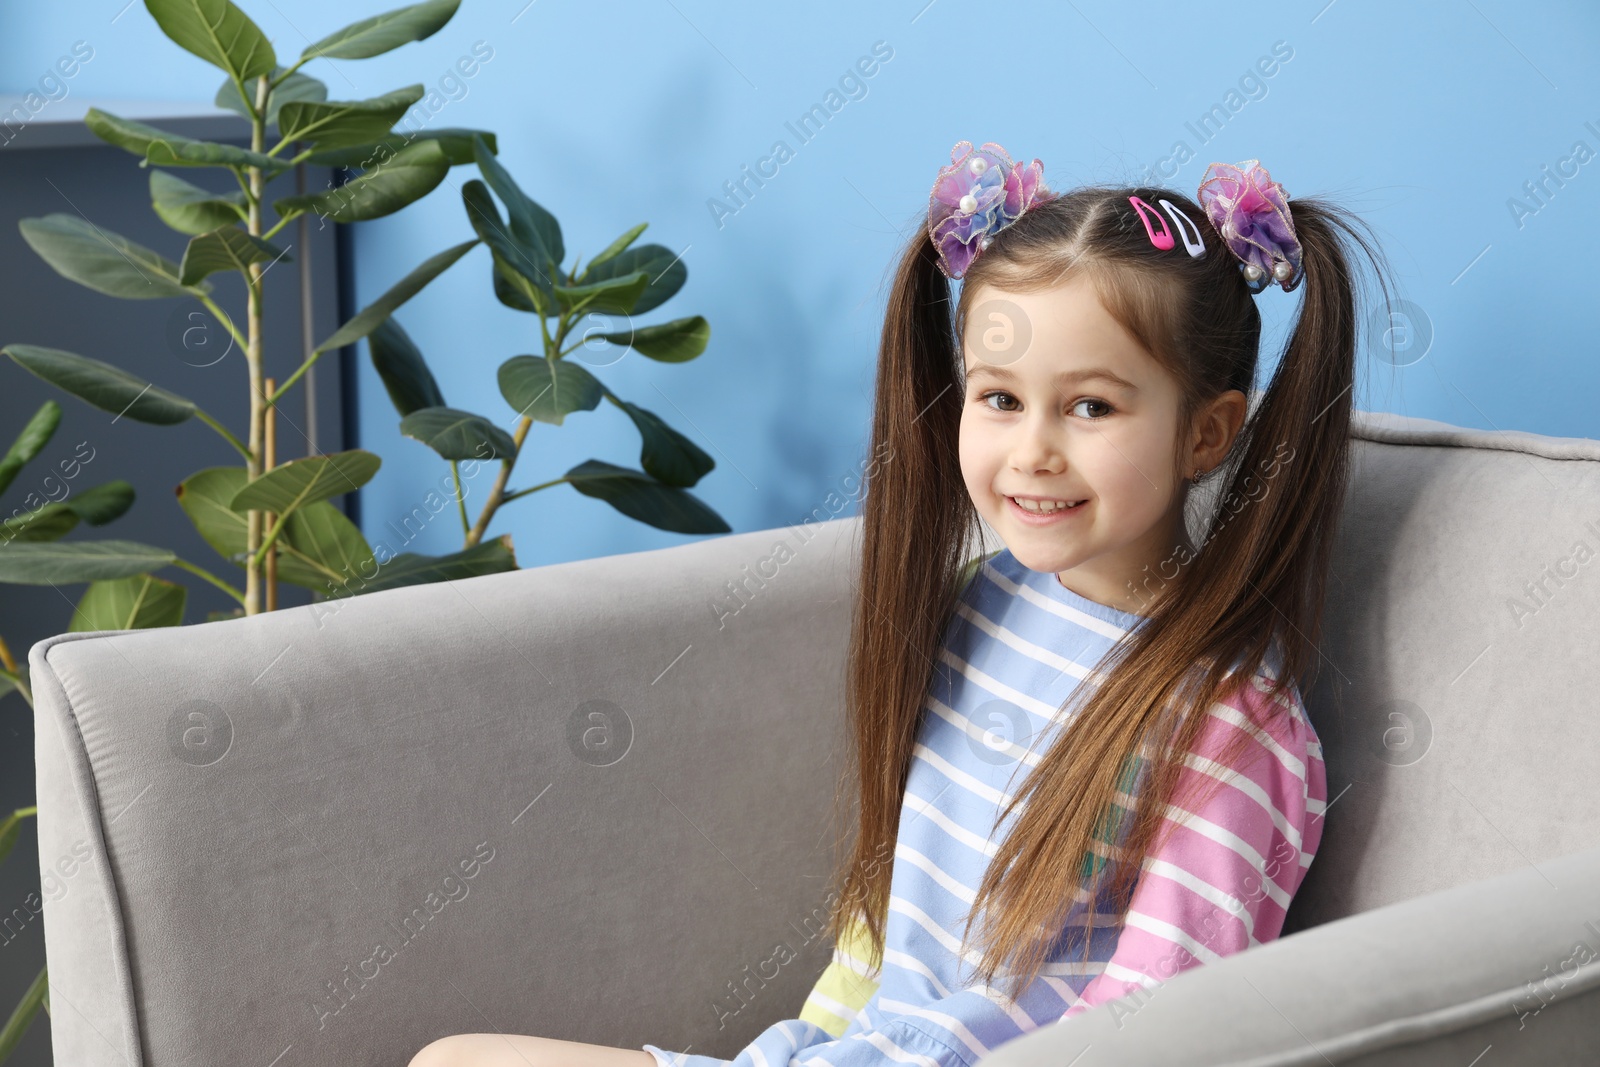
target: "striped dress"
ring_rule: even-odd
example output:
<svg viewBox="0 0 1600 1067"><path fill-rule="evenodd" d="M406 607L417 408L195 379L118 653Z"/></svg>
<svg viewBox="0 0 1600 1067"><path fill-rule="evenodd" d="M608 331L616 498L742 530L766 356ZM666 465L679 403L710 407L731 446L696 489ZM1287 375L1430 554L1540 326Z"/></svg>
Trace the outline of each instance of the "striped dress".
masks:
<svg viewBox="0 0 1600 1067"><path fill-rule="evenodd" d="M1164 981L1180 971L1275 939L1320 840L1327 785L1320 744L1295 688L1272 698L1264 684L1283 661L1276 645L1263 673L1210 708L1200 739L1186 756L1181 791L1208 777L1222 782L1197 809L1167 807L1172 832L1144 862L1121 926L1104 886L1087 968L1081 963L1084 893L1080 895L1041 974L1011 1002L1001 986L975 984L976 953L958 956L964 919L981 877L1016 815L997 825L998 813L1055 737L1059 707L1079 683L1096 684L1095 666L1118 639L1145 619L1087 599L1062 586L1054 573L1030 571L1004 550L975 562L939 652L914 750L896 839L883 966L870 972L864 925L851 925L797 1017L772 1023L731 1060L644 1045L662 1067L968 1067L1000 1044L1105 1002L1127 997L1111 1010L1133 1012ZM1254 739L1229 766L1214 759L1241 730Z"/></svg>

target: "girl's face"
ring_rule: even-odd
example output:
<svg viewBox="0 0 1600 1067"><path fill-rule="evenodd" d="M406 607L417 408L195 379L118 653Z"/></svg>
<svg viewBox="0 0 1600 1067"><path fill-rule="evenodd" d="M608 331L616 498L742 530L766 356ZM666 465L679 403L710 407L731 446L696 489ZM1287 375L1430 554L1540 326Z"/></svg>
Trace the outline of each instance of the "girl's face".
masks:
<svg viewBox="0 0 1600 1067"><path fill-rule="evenodd" d="M1183 522L1183 478L1193 472L1173 470L1180 396L1177 382L1102 306L1088 278L1081 273L1048 290L1014 294L984 286L972 294L963 343L966 384L959 438L960 461L966 487L977 509L1019 561L1031 570L1055 572L1067 588L1099 603L1141 614L1148 603L1147 583L1156 572L1172 576L1176 547L1189 544ZM1049 515L1026 509L1015 497L1042 506L1076 505Z"/></svg>

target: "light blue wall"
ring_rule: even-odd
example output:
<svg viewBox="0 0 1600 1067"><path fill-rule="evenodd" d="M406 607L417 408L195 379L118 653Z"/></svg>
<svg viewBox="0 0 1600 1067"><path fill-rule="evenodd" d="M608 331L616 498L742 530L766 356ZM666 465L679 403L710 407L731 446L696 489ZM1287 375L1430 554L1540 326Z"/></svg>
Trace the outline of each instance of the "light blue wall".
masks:
<svg viewBox="0 0 1600 1067"><path fill-rule="evenodd" d="M502 158L528 191L562 219L569 251L589 256L634 222L652 223L644 238L685 250L689 284L648 320L702 313L713 323L712 346L698 361L674 367L630 356L598 373L619 394L653 410L713 454L719 465L695 490L741 531L798 522L863 463L885 279L905 228L921 217L932 178L957 139L996 140L1020 157L1041 157L1050 184L1139 178L1181 140L1195 153L1168 181L1190 195L1207 163L1259 157L1292 195L1329 194L1361 213L1380 234L1404 291L1432 324L1432 350L1406 367L1368 357L1357 405L1473 426L1600 438L1600 368L1593 326L1600 285L1591 255L1600 233L1600 8L1575 0L1531 6L1503 0L1395 4L1357 0L1235 7L1169 2L1132 8L1105 0L987 4L954 0L733 6L699 0L472 1L435 37L378 59L311 67L343 98L436 80L480 39L495 56L433 122L497 130ZM11 7L0 18L0 92L22 92L79 38L96 48L69 90L95 96L208 100L218 75L165 40L138 2L112 21L125 0ZM512 423L494 371L510 355L537 351L532 321L493 300L486 250L477 249L398 314L433 364L449 402ZM649 529L562 486L509 505L490 532L512 532L523 566L677 544L686 538ZM428 254L471 236L457 190L475 171L461 167L424 203L356 229L358 304L370 300ZM384 520L409 510L447 468L422 445L401 437L363 349L363 444L385 458L363 501L368 536L385 539ZM536 423L512 484L540 482L591 456L636 466L636 433L621 412L607 404L558 428ZM244 2L284 54L387 3ZM807 145L785 127L817 101L879 40L894 53ZM717 222L706 203L782 138L795 154L733 217ZM1203 145L1187 124L1225 97L1276 43L1293 57L1239 93L1221 132ZM461 545L448 511L406 549L443 553ZM1580 141L1585 162L1534 201L1524 187L1571 156ZM1297 298L1272 289L1258 299L1278 329Z"/></svg>

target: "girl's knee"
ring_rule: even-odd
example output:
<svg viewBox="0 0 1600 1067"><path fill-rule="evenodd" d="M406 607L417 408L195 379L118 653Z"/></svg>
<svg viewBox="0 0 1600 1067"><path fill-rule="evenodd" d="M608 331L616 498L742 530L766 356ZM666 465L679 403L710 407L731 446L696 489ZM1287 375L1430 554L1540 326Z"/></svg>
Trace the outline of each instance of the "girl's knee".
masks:
<svg viewBox="0 0 1600 1067"><path fill-rule="evenodd" d="M485 1062L482 1055L484 1034L454 1034L434 1040L417 1052L408 1063L407 1067L470 1067Z"/></svg>

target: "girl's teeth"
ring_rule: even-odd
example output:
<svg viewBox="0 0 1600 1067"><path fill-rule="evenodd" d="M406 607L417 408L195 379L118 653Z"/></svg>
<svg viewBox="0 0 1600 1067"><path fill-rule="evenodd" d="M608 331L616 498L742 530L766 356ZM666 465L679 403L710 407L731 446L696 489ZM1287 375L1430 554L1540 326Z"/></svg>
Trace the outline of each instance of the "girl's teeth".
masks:
<svg viewBox="0 0 1600 1067"><path fill-rule="evenodd" d="M1069 507L1069 502L1065 501L1043 502L1013 498L1014 502L1024 509L1034 512L1047 514Z"/></svg>

